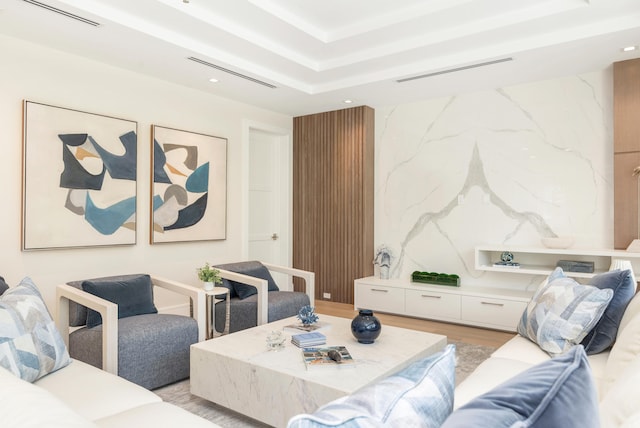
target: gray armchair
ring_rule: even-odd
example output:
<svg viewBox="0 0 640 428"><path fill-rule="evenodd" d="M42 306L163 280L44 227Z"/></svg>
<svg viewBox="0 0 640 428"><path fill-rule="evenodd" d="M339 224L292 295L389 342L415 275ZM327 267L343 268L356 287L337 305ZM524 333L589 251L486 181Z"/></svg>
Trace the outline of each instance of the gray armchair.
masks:
<svg viewBox="0 0 640 428"><path fill-rule="evenodd" d="M301 307L314 304L314 273L308 271L256 261L246 261L242 262L223 264L215 266L220 271L220 275L223 279L223 286L230 290L230 305L229 329L230 333L285 318L297 315ZM226 301L218 301L215 308L215 320L216 330L220 331L218 326L224 326L226 318ZM292 277L301 277L305 283L305 292L299 292L293 291ZM270 272L278 272L288 276L288 280L276 284Z"/></svg>
<svg viewBox="0 0 640 428"><path fill-rule="evenodd" d="M204 292L196 288L166 279L144 275L124 275L76 281L57 286L57 325L68 347L71 357L103 369L149 389L153 389L189 377L189 353L191 344L204 340L206 315L205 308L206 304ZM131 302L140 303L137 292L127 288L131 281L144 281L143 293L150 294L153 300L153 285L190 297L192 316L158 314L153 303L143 302L142 309L132 306ZM124 296L119 300L108 295L109 301L102 292L110 293L119 292L126 289ZM96 292L86 284L99 286L101 291L96 295L82 289ZM80 327L70 332L70 327ZM101 323L95 326L96 319ZM119 301L120 305L112 301Z"/></svg>

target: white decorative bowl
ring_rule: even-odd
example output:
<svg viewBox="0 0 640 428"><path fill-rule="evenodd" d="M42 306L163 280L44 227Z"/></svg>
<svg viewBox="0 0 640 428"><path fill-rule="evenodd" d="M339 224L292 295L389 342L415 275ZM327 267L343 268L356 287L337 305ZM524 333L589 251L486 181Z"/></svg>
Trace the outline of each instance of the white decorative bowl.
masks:
<svg viewBox="0 0 640 428"><path fill-rule="evenodd" d="M572 246L574 242L574 238L567 236L565 237L549 237L541 238L541 242L545 247L553 249L564 249L568 248Z"/></svg>

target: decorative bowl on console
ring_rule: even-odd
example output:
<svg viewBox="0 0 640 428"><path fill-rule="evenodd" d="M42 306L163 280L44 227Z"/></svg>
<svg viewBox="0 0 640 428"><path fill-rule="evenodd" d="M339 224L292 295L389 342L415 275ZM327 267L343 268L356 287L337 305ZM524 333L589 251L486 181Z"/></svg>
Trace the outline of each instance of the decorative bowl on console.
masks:
<svg viewBox="0 0 640 428"><path fill-rule="evenodd" d="M541 238L541 241L544 246L551 249L564 249L568 248L572 246L574 242L574 238L569 236L562 237L547 237Z"/></svg>

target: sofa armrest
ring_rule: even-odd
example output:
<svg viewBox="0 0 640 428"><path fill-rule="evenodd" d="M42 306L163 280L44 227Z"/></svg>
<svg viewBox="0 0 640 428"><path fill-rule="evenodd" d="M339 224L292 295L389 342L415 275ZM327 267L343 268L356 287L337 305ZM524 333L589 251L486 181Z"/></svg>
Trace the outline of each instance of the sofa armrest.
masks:
<svg viewBox="0 0 640 428"><path fill-rule="evenodd" d="M206 340L206 296L203 290L195 287L160 277L155 276L151 276L152 285L163 288L190 298L192 305L191 316L196 320L198 328L198 341L200 342Z"/></svg>
<svg viewBox="0 0 640 428"><path fill-rule="evenodd" d="M305 283L305 292L308 296L312 307L314 306L315 286L315 273L313 272L279 265L275 265L270 263L263 262L261 263L271 271L286 274L292 277L298 277L303 279Z"/></svg>
<svg viewBox="0 0 640 428"><path fill-rule="evenodd" d="M66 345L69 346L69 301L73 301L85 306L100 313L102 320L103 331L102 340L103 370L113 374L117 375L118 371L118 306L114 303L96 296L74 287L64 284L56 286L57 316L56 325L61 334Z"/></svg>
<svg viewBox="0 0 640 428"><path fill-rule="evenodd" d="M268 323L268 284L267 280L262 279L242 274L221 269L218 269L221 278L242 283L256 287L258 296L257 309L257 324L260 325Z"/></svg>

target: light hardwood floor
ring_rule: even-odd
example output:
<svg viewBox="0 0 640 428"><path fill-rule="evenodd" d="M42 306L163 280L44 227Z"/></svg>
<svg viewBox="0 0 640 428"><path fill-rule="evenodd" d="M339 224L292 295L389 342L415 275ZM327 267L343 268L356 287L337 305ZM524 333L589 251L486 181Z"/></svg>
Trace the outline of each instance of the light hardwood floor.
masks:
<svg viewBox="0 0 640 428"><path fill-rule="evenodd" d="M516 333L512 333L434 321L387 314L375 312L376 317L378 317L383 325L391 325L404 328L412 329L445 335L451 340L480 345L488 346L497 348L513 337ZM347 318L352 318L356 316L357 312L352 305L348 304L317 300L315 300L315 308L317 313Z"/></svg>

